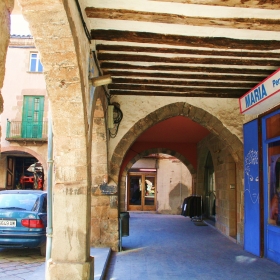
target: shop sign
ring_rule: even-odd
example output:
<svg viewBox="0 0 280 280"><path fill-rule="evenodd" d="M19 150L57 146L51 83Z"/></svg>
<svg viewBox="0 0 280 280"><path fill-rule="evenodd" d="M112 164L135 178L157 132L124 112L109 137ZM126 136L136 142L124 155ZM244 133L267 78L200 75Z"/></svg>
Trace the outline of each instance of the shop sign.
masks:
<svg viewBox="0 0 280 280"><path fill-rule="evenodd" d="M280 68L269 76L263 81L257 85L240 98L239 97L240 112L243 114L255 114L257 115L262 113L269 109L274 107L280 103Z"/></svg>

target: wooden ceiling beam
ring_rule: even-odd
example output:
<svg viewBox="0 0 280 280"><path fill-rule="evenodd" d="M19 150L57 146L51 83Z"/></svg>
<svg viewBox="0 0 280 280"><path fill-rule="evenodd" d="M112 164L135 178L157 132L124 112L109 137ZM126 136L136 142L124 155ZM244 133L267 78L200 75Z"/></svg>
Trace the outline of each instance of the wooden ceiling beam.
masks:
<svg viewBox="0 0 280 280"><path fill-rule="evenodd" d="M230 82L228 81L223 82L223 81L201 80L196 81L192 80L166 80L142 79L120 78L113 78L112 80L113 84L127 84L135 86L136 85L151 85L155 86L159 84L159 82L161 86L167 85L170 86L195 86L214 87L218 88L220 87L241 88L245 87L250 89L256 85L256 83L251 83L253 82L247 83L234 81L234 80Z"/></svg>
<svg viewBox="0 0 280 280"><path fill-rule="evenodd" d="M220 98L238 98L240 97L244 94L243 90L237 90L233 91L229 89L223 91L218 89L206 89L208 88L198 90L192 88L185 92L178 92L168 91L166 92L160 91L128 90L110 90L110 94L113 95L139 96L163 96L184 97L199 97Z"/></svg>
<svg viewBox="0 0 280 280"><path fill-rule="evenodd" d="M155 44L167 44L175 46L186 46L199 48L204 47L208 48L225 49L255 50L279 50L280 46L280 41L274 40L255 40L237 39L221 37L209 37L187 36L179 35L163 34L147 32L121 31L119 30L94 29L91 32L91 39L94 40L117 41L127 42L131 42Z"/></svg>
<svg viewBox="0 0 280 280"><path fill-rule="evenodd" d="M224 68L214 67L195 66L165 65L135 65L126 63L106 62L101 62L100 65L102 69L118 69L125 70L123 69L132 70L139 70L168 71L191 72L198 73L202 72L211 73L237 74L254 75L263 75L267 76L273 73L278 68L272 69L263 69L257 68L259 69L254 68L250 69L246 68L238 69L239 68L222 67Z"/></svg>
<svg viewBox="0 0 280 280"><path fill-rule="evenodd" d="M274 30L275 31L280 31L280 19L273 19L251 18L250 17L246 18L223 18L209 17L195 17L185 16L180 14L160 13L139 11L123 9L115 9L103 8L87 7L85 11L88 18L98 18L112 20L124 20L131 21L172 24L199 26L209 27L228 28L257 30L268 31Z"/></svg>
<svg viewBox="0 0 280 280"><path fill-rule="evenodd" d="M255 1L250 1L230 0L226 1L222 0L154 0L152 1L159 2L179 3L188 4L208 5L215 6L238 7L245 8L266 9L270 9L275 10L279 9L280 5L280 0L275 0Z"/></svg>
<svg viewBox="0 0 280 280"><path fill-rule="evenodd" d="M160 48L152 47L144 47L134 46L114 45L96 44L96 50L100 52L135 52L139 53L143 52L150 53L162 53L177 54L196 55L219 56L228 56L245 57L276 58L280 58L280 53L270 52L255 52L243 51L221 50L215 51L217 50L209 50L193 49L171 48L166 48L158 47Z"/></svg>
<svg viewBox="0 0 280 280"><path fill-rule="evenodd" d="M213 87L214 88L207 87L193 87L195 86L187 87L177 87L171 86L151 85L147 85L119 84L115 84L113 83L108 85L108 89L111 90L135 90L152 91L173 92L179 92L183 93L195 88L197 92L202 92L206 90L206 92L210 92L212 91L216 92L218 88L221 91L229 92L234 93L242 91L244 95L250 88L243 85L243 88L229 88Z"/></svg>
<svg viewBox="0 0 280 280"><path fill-rule="evenodd" d="M183 79L206 80L226 80L243 81L247 81L254 82L258 83L267 77L266 75L251 76L249 75L245 76L229 74L229 75L216 74L192 73L179 74L171 73L159 73L155 72L123 71L106 70L102 72L105 75L109 74L113 77L137 77L156 78L179 79Z"/></svg>
<svg viewBox="0 0 280 280"><path fill-rule="evenodd" d="M264 66L273 66L280 67L280 60L252 59L241 58L237 59L229 58L219 58L215 57L211 58L207 57L167 57L161 56L139 55L127 54L109 53L103 54L105 53L98 53L98 61L126 61L133 62L131 61L144 62L170 63L191 64L199 64L222 65L231 65Z"/></svg>

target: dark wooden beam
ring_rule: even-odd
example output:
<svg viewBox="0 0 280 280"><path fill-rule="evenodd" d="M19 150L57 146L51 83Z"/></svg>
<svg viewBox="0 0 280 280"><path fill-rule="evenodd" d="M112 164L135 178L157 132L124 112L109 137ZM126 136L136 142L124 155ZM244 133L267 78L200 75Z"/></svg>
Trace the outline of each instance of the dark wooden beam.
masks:
<svg viewBox="0 0 280 280"><path fill-rule="evenodd" d="M213 87L217 87L241 88L245 87L250 89L256 85L256 83L248 83L233 81L229 82L229 81L222 82L224 81L201 80L197 81L181 80L166 80L142 79L120 78L113 78L112 80L113 84L119 84L140 85L151 85L156 86L159 84L162 86L166 85L171 86L196 86Z"/></svg>
<svg viewBox="0 0 280 280"><path fill-rule="evenodd" d="M131 61L140 62L146 62L169 63L201 64L220 65L236 65L259 66L273 66L280 67L280 60L252 59L241 58L237 59L229 58L194 57L164 57L160 56L140 55L127 54L107 53L98 53L98 61L126 61L133 62Z"/></svg>
<svg viewBox="0 0 280 280"><path fill-rule="evenodd" d="M230 1L220 0L153 0L151 1L162 2L176 3L191 4L206 5L217 6L238 7L245 8L266 9L270 9L274 10L275 9L279 9L280 4L280 0L268 0L252 1L228 0Z"/></svg>
<svg viewBox="0 0 280 280"><path fill-rule="evenodd" d="M243 81L247 81L259 83L267 77L267 75L250 76L250 75L245 76L229 74L230 75L217 74L193 73L189 73L181 74L149 72L129 71L120 71L108 70L104 70L103 73L105 75L109 74L113 77L135 77L156 78L160 78L179 79L183 79L206 80L226 80Z"/></svg>
<svg viewBox="0 0 280 280"><path fill-rule="evenodd" d="M245 87L245 85L243 89L237 88L239 89L233 88L224 88L196 87L177 87L171 86L151 85L140 85L120 84L109 84L108 87L109 90L127 90L146 91L150 91L169 92L186 93L190 91L195 89L197 93L198 92L216 92L218 91L223 92L237 93L243 92L244 95L249 89L250 91L250 87Z"/></svg>
<svg viewBox="0 0 280 280"><path fill-rule="evenodd" d="M183 97L201 97L222 98L236 98L236 99L240 97L244 94L243 90L238 91L226 90L223 91L214 89L203 89L199 90L193 89L189 89L188 91L184 92L176 92L170 91L166 92L160 91L146 91L140 90L142 91L132 90L110 90L110 94L113 95L117 95L138 96L164 96Z"/></svg>
<svg viewBox="0 0 280 280"><path fill-rule="evenodd" d="M199 17L194 17L186 16L179 14L161 13L138 11L123 9L111 9L103 8L87 7L85 11L88 18L98 18L114 20L123 20L139 22L163 23L168 24L188 25L195 26L199 26L225 28L248 29L252 30L275 31L280 31L280 19L275 19L245 18L227 18Z"/></svg>
<svg viewBox="0 0 280 280"><path fill-rule="evenodd" d="M115 45L111 45L98 44L95 49L100 52L113 52L111 51L118 52L135 52L139 53L143 52L150 53L161 53L178 54L195 55L218 56L227 56L244 57L267 58L275 58L279 59L280 53L270 52L251 52L247 51L217 50L209 50L193 49L171 48L165 48L145 47L133 46Z"/></svg>
<svg viewBox="0 0 280 280"><path fill-rule="evenodd" d="M188 36L179 35L163 34L147 32L139 32L125 31L115 30L95 29L91 31L91 39L96 40L114 41L131 42L144 43L167 44L177 46L202 47L221 49L233 49L256 50L279 50L280 41L274 40L245 40L229 38L219 37L210 37Z"/></svg>
<svg viewBox="0 0 280 280"><path fill-rule="evenodd" d="M134 65L126 63L106 62L101 62L100 65L102 69L119 69L124 70L122 69L133 70L142 70L165 71L177 71L186 72L201 73L199 72L214 73L242 74L251 75L263 75L267 76L271 74L278 69L276 66L274 70L266 69L255 69L241 68L243 69L225 67L221 68L217 67L192 66L182 66L178 65L174 66L166 65Z"/></svg>

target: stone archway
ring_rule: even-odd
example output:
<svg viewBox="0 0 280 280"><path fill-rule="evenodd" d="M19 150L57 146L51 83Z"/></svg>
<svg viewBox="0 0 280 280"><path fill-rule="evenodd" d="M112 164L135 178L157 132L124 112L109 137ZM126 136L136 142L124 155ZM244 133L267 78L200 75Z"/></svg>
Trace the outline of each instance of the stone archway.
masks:
<svg viewBox="0 0 280 280"><path fill-rule="evenodd" d="M124 183L124 179L123 174L120 174L120 168L123 160L129 148L140 135L143 132L152 126L159 122L175 116L183 116L187 117L208 129L211 133L208 139L213 140L213 145L209 149L213 153L218 153L216 159L216 160L222 175L224 170L228 171L231 165L229 164L224 164L225 161L222 156L226 159L228 155L237 166L236 168L237 188L236 186L237 197L242 197L242 179L241 172L243 164L243 146L241 140L226 127L223 124L219 119L203 109L194 106L184 102L180 102L167 105L151 113L137 122L135 124L124 136L120 141L113 152L110 164L110 177L116 182L118 182L122 189L119 189L120 193L121 209L125 206L123 202L125 193L123 189ZM243 224L242 223L242 214L239 210L238 218L239 222L237 225L237 242L242 243ZM227 235L231 234L229 228L223 226L222 224L220 230ZM197 187L196 179L200 176L201 171L198 168L194 184ZM237 202L237 208L241 209L242 207L240 198ZM201 189L201 185L198 184L198 194ZM220 154L219 146L222 146L222 154ZM221 169L222 166L225 170Z"/></svg>
<svg viewBox="0 0 280 280"><path fill-rule="evenodd" d="M126 205L127 207L126 198L126 177L130 168L131 168L133 164L137 162L140 159L151 154L155 154L160 153L171 155L175 157L183 163L187 168L192 176L192 192L194 189L194 185L193 185L196 180L196 171L192 164L182 155L176 151L165 148L152 148L154 149L149 149L142 152L138 154L132 159L130 161L126 166L123 171L121 177L119 190L120 204L120 210L122 211L126 211Z"/></svg>
<svg viewBox="0 0 280 280"><path fill-rule="evenodd" d="M155 148L146 150L140 153L133 158L127 165L122 174L128 173L127 172L135 162L142 158L142 157L157 153L162 153L174 156L175 157L184 163L184 164L189 170L192 175L195 175L196 173L195 169L191 163L183 156L179 153L173 150L171 150L166 148L162 148L158 147L160 148Z"/></svg>
<svg viewBox="0 0 280 280"><path fill-rule="evenodd" d="M40 148L39 150L35 148L34 150L24 146L12 146L8 147L1 147L0 170L0 180L2 183L1 188L5 187L11 189L15 188L30 187L34 185L29 184L25 185L21 180L22 176L32 176L31 172L26 174L28 166L38 161L42 164L44 177L43 184L43 189L46 190L47 188L48 173L47 172L47 162L43 152L40 153ZM10 179L10 185L8 182L8 175Z"/></svg>
<svg viewBox="0 0 280 280"><path fill-rule="evenodd" d="M119 182L120 169L123 159L129 148L133 143L141 134L143 132L152 126L159 122L175 116L183 116L187 117L208 129L208 130L221 139L236 162L242 161L243 157L243 148L242 143L238 137L230 132L223 124L220 120L208 112L202 109L184 102L179 102L167 105L151 113L144 118L140 119L123 137L118 144L113 152L110 164L110 176L115 182Z"/></svg>
<svg viewBox="0 0 280 280"><path fill-rule="evenodd" d="M42 165L45 171L46 169L47 171L47 163L45 157L40 154L36 152L31 149L23 147L6 147L1 149L1 153L16 151L24 152L29 154L38 159Z"/></svg>

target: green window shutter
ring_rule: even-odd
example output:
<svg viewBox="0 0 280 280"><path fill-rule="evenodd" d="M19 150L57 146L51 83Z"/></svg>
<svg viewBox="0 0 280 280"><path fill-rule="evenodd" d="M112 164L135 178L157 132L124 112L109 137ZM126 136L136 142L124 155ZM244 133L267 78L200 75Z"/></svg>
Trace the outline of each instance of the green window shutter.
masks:
<svg viewBox="0 0 280 280"><path fill-rule="evenodd" d="M24 96L23 108L22 123L22 138L42 138L43 123L44 105L44 96Z"/></svg>

